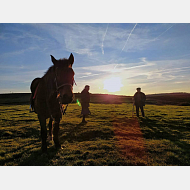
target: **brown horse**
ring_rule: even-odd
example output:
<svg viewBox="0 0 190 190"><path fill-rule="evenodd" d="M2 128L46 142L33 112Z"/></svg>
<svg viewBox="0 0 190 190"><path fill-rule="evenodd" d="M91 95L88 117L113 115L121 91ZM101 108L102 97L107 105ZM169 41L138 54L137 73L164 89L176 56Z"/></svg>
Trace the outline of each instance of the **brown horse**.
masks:
<svg viewBox="0 0 190 190"><path fill-rule="evenodd" d="M72 66L74 62L74 58L71 52L69 59L62 59L56 60L51 54L51 59L53 64L44 75L42 78L37 78L32 81L30 88L32 93L31 100L31 106L33 110L37 113L41 128L42 147L42 151L45 152L47 151L47 136L46 119L50 118L49 123L49 135L52 136L52 121L54 120L53 134L53 138L54 142L56 148L61 148L58 135L59 131L59 124L62 117L63 111L63 104L67 104L72 102L73 98L73 94L74 72Z"/></svg>

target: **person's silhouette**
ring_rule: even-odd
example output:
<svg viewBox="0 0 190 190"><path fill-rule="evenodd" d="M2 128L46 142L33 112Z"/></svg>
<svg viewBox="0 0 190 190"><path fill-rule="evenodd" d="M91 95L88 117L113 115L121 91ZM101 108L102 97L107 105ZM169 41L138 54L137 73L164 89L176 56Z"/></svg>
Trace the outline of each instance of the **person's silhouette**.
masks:
<svg viewBox="0 0 190 190"><path fill-rule="evenodd" d="M136 114L138 118L139 116L139 107L141 110L142 116L144 117L145 116L143 106L145 106L145 102L146 98L145 94L142 92L141 93L141 88L137 88L136 90L138 91L134 94L134 103L136 107Z"/></svg>
<svg viewBox="0 0 190 190"><path fill-rule="evenodd" d="M90 94L89 92L90 86L86 85L82 92L81 93L81 101L82 109L81 114L83 114L83 117L82 122L84 123L86 122L85 117L90 114L89 106L90 98Z"/></svg>

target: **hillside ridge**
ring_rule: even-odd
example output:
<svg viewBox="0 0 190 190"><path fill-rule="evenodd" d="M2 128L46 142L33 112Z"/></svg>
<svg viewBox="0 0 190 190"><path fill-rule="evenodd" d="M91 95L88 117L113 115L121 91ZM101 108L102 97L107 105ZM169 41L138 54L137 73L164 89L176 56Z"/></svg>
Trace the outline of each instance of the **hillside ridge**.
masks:
<svg viewBox="0 0 190 190"><path fill-rule="evenodd" d="M146 97L147 97L146 104L165 105L175 105L186 106L190 106L190 93L181 92L177 93L173 93L167 93L151 94L147 94ZM105 94L91 94L91 103L111 104L131 103L133 103L132 100L132 96L119 95ZM9 104L9 105L16 104L30 104L30 99L31 93L11 93L7 94L0 94L0 105L4 105ZM74 93L74 98L75 96L73 103L75 103L77 99L80 101L80 93Z"/></svg>

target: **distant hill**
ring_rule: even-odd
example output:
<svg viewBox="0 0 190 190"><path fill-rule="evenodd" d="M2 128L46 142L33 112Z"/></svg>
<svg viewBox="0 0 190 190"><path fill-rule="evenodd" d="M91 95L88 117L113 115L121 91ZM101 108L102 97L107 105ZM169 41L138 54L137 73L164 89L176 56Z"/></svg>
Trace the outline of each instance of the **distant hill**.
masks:
<svg viewBox="0 0 190 190"><path fill-rule="evenodd" d="M190 106L190 93L162 93L160 94L154 94L146 95L147 97L146 104L165 105L173 105ZM113 104L130 103L132 103L132 96L113 95L107 94L91 94L91 103ZM0 94L0 105L4 105L25 104L29 104L31 93L11 93L9 94ZM76 102L77 98L79 101L81 100L80 95L80 93L75 93L75 98L73 102Z"/></svg>
<svg viewBox="0 0 190 190"><path fill-rule="evenodd" d="M12 105L17 104L29 104L30 100L31 93L11 93L9 94L0 94L0 105L10 104L10 105L14 104Z"/></svg>
<svg viewBox="0 0 190 190"><path fill-rule="evenodd" d="M115 95L105 94L91 94L90 98L90 102L92 103L96 103L111 104L115 104L128 103L132 103L132 96ZM75 99L79 99L80 102L80 93L75 93Z"/></svg>
<svg viewBox="0 0 190 190"><path fill-rule="evenodd" d="M148 104L165 105L177 105L186 106L190 106L190 93L162 93L160 94L153 94L147 95L147 99L146 103Z"/></svg>

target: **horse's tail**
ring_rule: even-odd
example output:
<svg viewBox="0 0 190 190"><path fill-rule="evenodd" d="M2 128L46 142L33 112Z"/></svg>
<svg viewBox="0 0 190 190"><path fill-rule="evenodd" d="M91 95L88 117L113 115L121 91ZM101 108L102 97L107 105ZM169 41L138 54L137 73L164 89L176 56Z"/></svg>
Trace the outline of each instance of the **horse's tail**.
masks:
<svg viewBox="0 0 190 190"><path fill-rule="evenodd" d="M37 88L39 83L41 79L42 78L35 78L32 82L30 86L31 94L30 101L31 109L34 110L34 96L36 93L35 94L36 88Z"/></svg>

